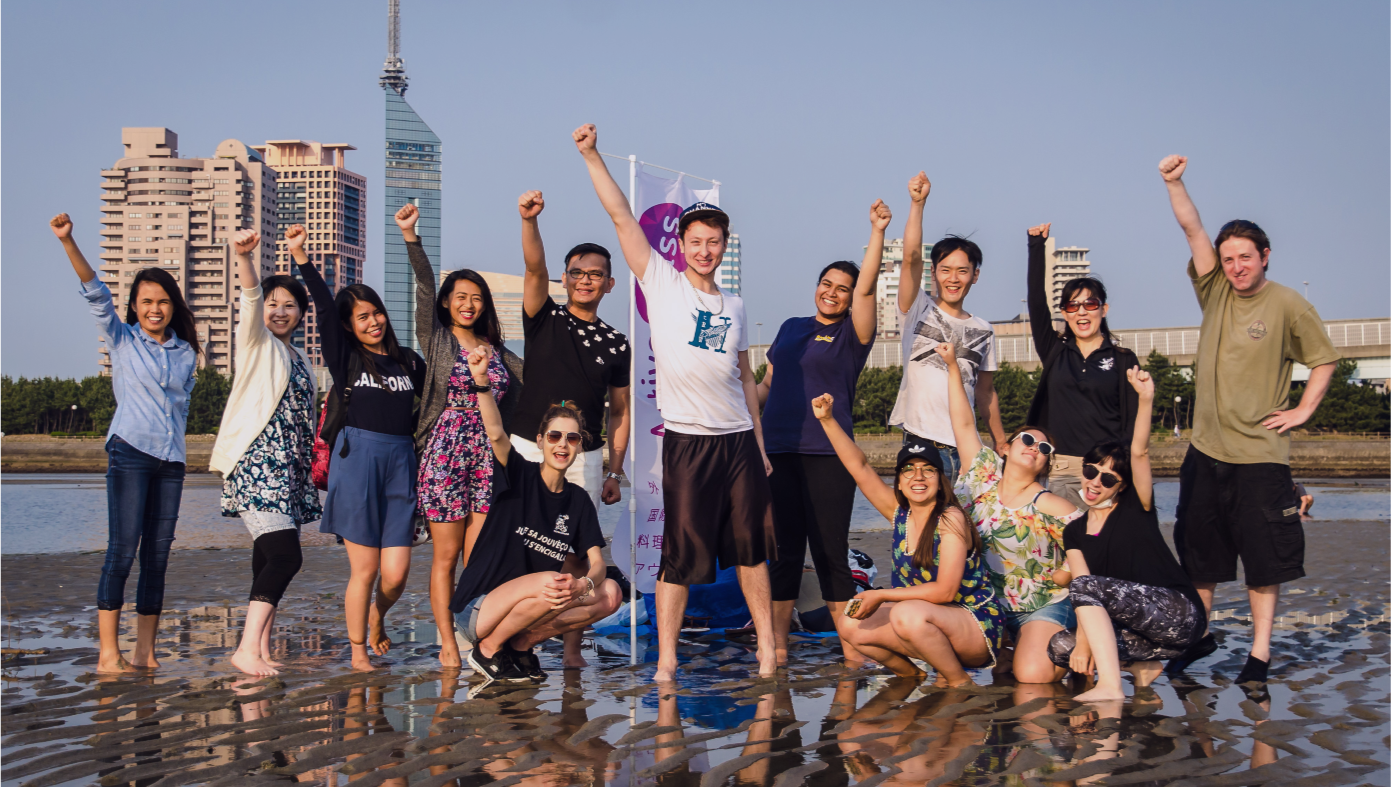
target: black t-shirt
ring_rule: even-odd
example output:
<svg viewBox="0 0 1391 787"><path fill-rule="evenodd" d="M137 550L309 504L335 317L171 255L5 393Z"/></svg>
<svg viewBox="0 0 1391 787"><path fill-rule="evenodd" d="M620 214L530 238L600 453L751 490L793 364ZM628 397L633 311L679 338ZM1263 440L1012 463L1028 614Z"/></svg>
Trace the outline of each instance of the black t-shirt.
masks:
<svg viewBox="0 0 1391 787"><path fill-rule="evenodd" d="M542 482L540 464L523 459L513 447L506 468L494 473L494 501L451 599L450 609L457 613L476 597L484 595L511 580L534 573L560 570L568 553L585 554L589 548L605 546L593 503L583 488L567 481L559 494L549 491Z"/></svg>
<svg viewBox="0 0 1391 787"><path fill-rule="evenodd" d="M602 433L605 398L609 387L629 387L630 345L625 335L598 319L591 323L582 321L548 297L535 316L523 315L525 344L523 378L526 382L513 417L519 436L529 440L535 439L535 431L548 408L565 400L573 402L583 415L589 437L582 450L591 451L603 446Z"/></svg>
<svg viewBox="0 0 1391 787"><path fill-rule="evenodd" d="M1101 531L1094 536L1087 533L1087 516L1080 517L1066 526L1063 535L1065 549L1081 551L1086 561L1089 573L1179 591L1194 603L1201 614L1205 609L1192 583L1165 541L1159 528L1157 510L1144 511L1134 488L1126 488L1116 499L1116 508L1106 519Z"/></svg>
<svg viewBox="0 0 1391 787"><path fill-rule="evenodd" d="M392 358L385 355L373 355L373 360L380 382L365 369L353 383L348 406L346 426L382 434L408 436L414 435L416 423L414 404L418 384L423 381L424 360L416 360L416 374L411 374ZM403 349L407 354L414 354L413 350Z"/></svg>
<svg viewBox="0 0 1391 787"><path fill-rule="evenodd" d="M1114 347L1109 339L1103 339L1103 345L1084 359L1072 340L1066 342L1047 380L1047 423L1059 453L1069 456L1084 456L1099 443L1128 440L1129 435L1123 435L1121 388L1123 372L1120 368Z"/></svg>

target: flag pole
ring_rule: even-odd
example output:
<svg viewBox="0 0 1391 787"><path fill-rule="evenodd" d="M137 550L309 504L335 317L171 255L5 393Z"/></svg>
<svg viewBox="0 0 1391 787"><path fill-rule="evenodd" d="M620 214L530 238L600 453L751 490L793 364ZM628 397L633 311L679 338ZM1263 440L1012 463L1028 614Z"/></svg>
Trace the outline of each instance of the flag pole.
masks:
<svg viewBox="0 0 1391 787"><path fill-rule="evenodd" d="M637 475L637 465L635 431L637 427L636 410L637 371L639 350L633 341L638 333L636 323L638 316L636 310L637 284L636 274L630 271L629 328L630 362L628 459L634 471L630 479L629 513L630 525L630 569L628 574L630 582L630 666L637 664L636 640L637 634L636 589L636 534L637 526L636 487L634 479ZM630 209L637 219L635 188L637 160L635 155L629 155L629 193Z"/></svg>

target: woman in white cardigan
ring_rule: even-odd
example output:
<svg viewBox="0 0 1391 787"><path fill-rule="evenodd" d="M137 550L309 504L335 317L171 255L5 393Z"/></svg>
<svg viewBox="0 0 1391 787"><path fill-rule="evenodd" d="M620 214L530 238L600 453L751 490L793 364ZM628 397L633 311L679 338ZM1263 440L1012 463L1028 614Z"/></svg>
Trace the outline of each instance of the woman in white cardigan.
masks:
<svg viewBox="0 0 1391 787"><path fill-rule="evenodd" d="M254 539L250 601L242 639L230 661L244 673L261 676L277 674L278 663L270 659L270 638L278 603L303 562L298 536L301 527L322 517L321 502L311 479L315 425L316 385L307 356L290 342L306 313L309 299L302 284L289 275L270 276L261 287L251 255L261 240L256 232L241 229L233 237L241 289L240 321L237 328L236 373L209 466L224 475L222 515L241 518Z"/></svg>

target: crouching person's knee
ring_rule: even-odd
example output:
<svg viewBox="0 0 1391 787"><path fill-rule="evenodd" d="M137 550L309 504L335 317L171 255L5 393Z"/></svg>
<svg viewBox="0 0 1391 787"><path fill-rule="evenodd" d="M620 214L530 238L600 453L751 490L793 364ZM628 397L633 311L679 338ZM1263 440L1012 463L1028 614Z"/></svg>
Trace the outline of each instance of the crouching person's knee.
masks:
<svg viewBox="0 0 1391 787"><path fill-rule="evenodd" d="M606 617L617 611L622 604L623 599L621 589L615 581L610 579L604 579L596 589L597 599L595 605L601 614L595 617Z"/></svg>

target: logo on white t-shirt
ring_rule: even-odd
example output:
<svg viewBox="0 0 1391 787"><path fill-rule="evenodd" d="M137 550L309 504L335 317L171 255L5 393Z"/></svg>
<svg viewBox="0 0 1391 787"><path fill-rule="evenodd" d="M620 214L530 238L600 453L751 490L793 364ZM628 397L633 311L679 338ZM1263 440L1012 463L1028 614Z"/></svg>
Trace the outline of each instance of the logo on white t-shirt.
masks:
<svg viewBox="0 0 1391 787"><path fill-rule="evenodd" d="M693 337L689 345L698 348L712 350L717 353L725 354L724 346L732 321L731 317L720 317L717 324L712 313L704 310L697 310L695 317L695 329Z"/></svg>

